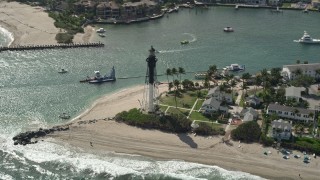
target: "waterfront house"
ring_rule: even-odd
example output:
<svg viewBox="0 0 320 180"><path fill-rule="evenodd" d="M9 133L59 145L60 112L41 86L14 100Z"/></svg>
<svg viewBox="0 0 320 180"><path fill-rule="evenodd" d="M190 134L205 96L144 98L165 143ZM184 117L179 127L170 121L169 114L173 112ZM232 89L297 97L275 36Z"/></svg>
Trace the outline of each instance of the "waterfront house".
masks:
<svg viewBox="0 0 320 180"><path fill-rule="evenodd" d="M204 101L201 107L201 111L205 114L209 114L215 112L221 111L224 112L228 112L228 108L225 104L218 100L212 97Z"/></svg>
<svg viewBox="0 0 320 180"><path fill-rule="evenodd" d="M95 12L94 11L96 5L96 2L95 1L87 0L81 0L77 2L76 2L73 4L74 6L75 11L79 13L91 12Z"/></svg>
<svg viewBox="0 0 320 180"><path fill-rule="evenodd" d="M272 115L272 114L276 114L278 117L285 118L297 121L297 122L308 123L313 123L315 114L315 110L309 110L309 109L293 107L285 106L277 104L269 104L267 111L267 114Z"/></svg>
<svg viewBox="0 0 320 180"><path fill-rule="evenodd" d="M121 11L122 18L125 20L141 18L146 17L149 15L154 15L152 14L157 13L155 9L155 8L157 4L156 2L149 0L142 0L138 2L127 2L122 5L123 11Z"/></svg>
<svg viewBox="0 0 320 180"><path fill-rule="evenodd" d="M244 109L240 112L240 116L243 122L249 122L247 121L257 120L259 116L259 113L257 111L250 107Z"/></svg>
<svg viewBox="0 0 320 180"><path fill-rule="evenodd" d="M112 1L108 2L102 2L97 5L96 10L96 14L98 18L103 19L117 19L121 16L120 12L120 8L119 5Z"/></svg>
<svg viewBox="0 0 320 180"><path fill-rule="evenodd" d="M248 5L253 5L266 6L266 0L244 0L244 2Z"/></svg>
<svg viewBox="0 0 320 180"><path fill-rule="evenodd" d="M296 87L292 86L285 89L285 94L286 100L291 99L295 99L296 102L299 102L301 97L301 92L305 91L305 88L303 87Z"/></svg>
<svg viewBox="0 0 320 180"><path fill-rule="evenodd" d="M207 93L207 98L211 98L211 97L216 99L217 100L222 101L220 102L224 101L228 104L233 104L232 94L231 93L227 93L223 91L220 91L220 87L218 86L215 87L209 90L208 95Z"/></svg>
<svg viewBox="0 0 320 180"><path fill-rule="evenodd" d="M312 7L316 8L320 8L320 0L312 0L312 4L311 2L312 6Z"/></svg>
<svg viewBox="0 0 320 180"><path fill-rule="evenodd" d="M245 102L247 106L256 107L260 105L261 103L260 99L255 95L251 95L248 97L246 97Z"/></svg>
<svg viewBox="0 0 320 180"><path fill-rule="evenodd" d="M291 136L292 128L292 124L287 121L285 121L281 119L277 120L272 121L272 134L273 138L289 140Z"/></svg>
<svg viewBox="0 0 320 180"><path fill-rule="evenodd" d="M285 65L283 66L281 74L285 79L289 79L290 80L294 79L297 75L296 76L297 71L301 71L299 72L303 75L307 75L313 77L320 77L320 74L317 74L316 71L320 69L320 63L313 63L311 64L303 64Z"/></svg>

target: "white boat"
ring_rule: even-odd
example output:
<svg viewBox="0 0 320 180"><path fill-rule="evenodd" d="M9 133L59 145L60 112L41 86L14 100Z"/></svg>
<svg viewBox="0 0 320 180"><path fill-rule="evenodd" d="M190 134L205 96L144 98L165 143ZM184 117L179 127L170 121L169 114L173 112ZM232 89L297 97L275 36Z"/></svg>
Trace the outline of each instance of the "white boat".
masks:
<svg viewBox="0 0 320 180"><path fill-rule="evenodd" d="M225 32L234 32L233 28L231 27L227 27L222 30Z"/></svg>
<svg viewBox="0 0 320 180"><path fill-rule="evenodd" d="M276 10L271 10L271 12L282 13L283 11L279 9L279 7L277 5Z"/></svg>
<svg viewBox="0 0 320 180"><path fill-rule="evenodd" d="M95 31L98 33L104 33L105 31L105 29L103 28L99 28L99 29Z"/></svg>
<svg viewBox="0 0 320 180"><path fill-rule="evenodd" d="M101 33L97 34L101 37L105 37L105 34Z"/></svg>
<svg viewBox="0 0 320 180"><path fill-rule="evenodd" d="M67 73L68 71L64 69L62 69L57 73Z"/></svg>
<svg viewBox="0 0 320 180"><path fill-rule="evenodd" d="M236 64L231 64L230 66L226 66L226 67L222 69L224 70L237 72L246 70L245 69L245 66L243 65Z"/></svg>
<svg viewBox="0 0 320 180"><path fill-rule="evenodd" d="M304 43L309 44L318 44L320 43L320 39L315 39L311 38L311 37L305 30L304 33L302 37L298 40L294 40L294 42Z"/></svg>

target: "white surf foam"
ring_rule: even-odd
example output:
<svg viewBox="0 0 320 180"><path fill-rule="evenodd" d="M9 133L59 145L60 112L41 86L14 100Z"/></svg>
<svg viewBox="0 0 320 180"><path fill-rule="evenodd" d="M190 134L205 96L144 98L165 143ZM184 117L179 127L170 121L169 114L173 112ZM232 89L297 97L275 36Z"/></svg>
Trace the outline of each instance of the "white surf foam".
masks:
<svg viewBox="0 0 320 180"><path fill-rule="evenodd" d="M36 144L24 146L14 146L12 141L6 143L6 150L22 164L29 163L32 161L36 164L29 164L35 167L38 172L50 176L54 176L54 172L46 169L45 166L41 166L37 165L50 162L68 165L71 165L74 171L69 173L87 173L87 171L93 175L103 173L107 173L114 177L130 174L137 176L146 177L161 175L181 179L194 179L198 180L215 178L230 179L252 179L250 180L264 179L257 176L252 175L248 173L236 171L229 171L219 167L199 164L176 160L166 161L157 161L141 156L134 156L123 154L109 153L103 156L85 153L82 149L71 147L67 145L60 145L53 143L55 139L48 139L45 141L41 141Z"/></svg>
<svg viewBox="0 0 320 180"><path fill-rule="evenodd" d="M0 34L5 37L5 41L4 39L5 43L3 44L1 45L3 46L10 46L13 41L14 41L14 37L13 34L6 29L0 26Z"/></svg>

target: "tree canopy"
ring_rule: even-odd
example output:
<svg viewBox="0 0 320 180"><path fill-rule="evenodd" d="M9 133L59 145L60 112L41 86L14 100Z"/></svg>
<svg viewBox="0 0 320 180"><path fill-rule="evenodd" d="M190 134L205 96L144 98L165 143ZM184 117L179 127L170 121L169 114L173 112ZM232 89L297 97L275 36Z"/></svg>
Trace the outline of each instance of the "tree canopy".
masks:
<svg viewBox="0 0 320 180"><path fill-rule="evenodd" d="M256 121L249 121L251 122L244 123L238 126L238 128L234 129L231 133L231 135L232 139L236 140L240 140L248 143L253 142L258 142L261 134L261 129L259 125L258 125Z"/></svg>

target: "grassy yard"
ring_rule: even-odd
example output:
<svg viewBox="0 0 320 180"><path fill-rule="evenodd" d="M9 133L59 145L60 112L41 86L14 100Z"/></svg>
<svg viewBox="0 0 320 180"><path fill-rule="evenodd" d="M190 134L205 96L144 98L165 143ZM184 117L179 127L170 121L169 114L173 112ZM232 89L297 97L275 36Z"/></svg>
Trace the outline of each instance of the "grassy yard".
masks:
<svg viewBox="0 0 320 180"><path fill-rule="evenodd" d="M189 108L191 109L195 102L197 98L197 92L195 91L189 91L185 93L183 93L181 97L176 97L177 105L177 107ZM160 99L160 103L163 104L171 106L176 106L175 98L174 94L170 94L167 96L162 96Z"/></svg>
<svg viewBox="0 0 320 180"><path fill-rule="evenodd" d="M197 103L194 108L194 110L198 111L201 107L203 103L205 100L201 99L198 99Z"/></svg>
<svg viewBox="0 0 320 180"><path fill-rule="evenodd" d="M203 116L201 112L197 112L193 111L190 116L189 118L192 120L199 120L211 122L212 120L206 117L204 115ZM213 121L217 121L215 120L213 120Z"/></svg>
<svg viewBox="0 0 320 180"><path fill-rule="evenodd" d="M187 116L189 112L189 110L181 109L173 107L170 107L167 112L169 115L169 113L172 114L177 114L180 115L178 114L182 115Z"/></svg>
<svg viewBox="0 0 320 180"><path fill-rule="evenodd" d="M291 8L291 3L283 3L282 6L284 8Z"/></svg>

